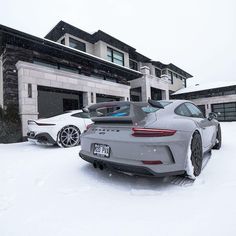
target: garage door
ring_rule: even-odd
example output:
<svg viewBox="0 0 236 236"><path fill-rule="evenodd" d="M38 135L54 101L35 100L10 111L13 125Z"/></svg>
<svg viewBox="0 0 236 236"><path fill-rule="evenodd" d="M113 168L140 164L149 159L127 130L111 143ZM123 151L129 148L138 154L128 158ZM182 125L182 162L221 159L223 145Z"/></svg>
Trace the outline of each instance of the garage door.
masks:
<svg viewBox="0 0 236 236"><path fill-rule="evenodd" d="M82 97L82 93L77 91L73 91L62 89L52 88L40 86L38 86L38 106L39 118L45 118L61 114L69 110L76 110L82 107L83 103Z"/></svg>
<svg viewBox="0 0 236 236"><path fill-rule="evenodd" d="M226 103L216 104L212 104L212 112L221 113L218 116L218 120L221 121L236 121L236 102L231 102L233 103Z"/></svg>

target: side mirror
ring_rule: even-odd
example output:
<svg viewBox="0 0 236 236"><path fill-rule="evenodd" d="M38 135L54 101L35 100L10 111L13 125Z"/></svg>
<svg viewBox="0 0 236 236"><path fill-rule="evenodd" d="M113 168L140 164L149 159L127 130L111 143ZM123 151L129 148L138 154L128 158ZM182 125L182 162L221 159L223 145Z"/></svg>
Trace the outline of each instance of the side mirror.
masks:
<svg viewBox="0 0 236 236"><path fill-rule="evenodd" d="M212 119L216 119L218 115L216 113L212 112L210 114L209 112L208 120L211 121Z"/></svg>

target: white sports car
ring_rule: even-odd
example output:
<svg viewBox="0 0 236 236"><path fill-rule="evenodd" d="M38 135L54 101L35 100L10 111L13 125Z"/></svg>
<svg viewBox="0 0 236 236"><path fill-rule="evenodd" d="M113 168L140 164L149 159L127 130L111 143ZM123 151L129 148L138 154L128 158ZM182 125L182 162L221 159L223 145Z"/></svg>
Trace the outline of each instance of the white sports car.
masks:
<svg viewBox="0 0 236 236"><path fill-rule="evenodd" d="M73 111L70 111L66 113L56 116L50 118L34 120L28 120L28 131L27 136L29 141L36 143L47 144L55 145L56 144L62 147L71 147L76 146L80 144L80 136L86 129L87 126L93 123L90 118L89 113L85 112L81 110L77 110Z"/></svg>

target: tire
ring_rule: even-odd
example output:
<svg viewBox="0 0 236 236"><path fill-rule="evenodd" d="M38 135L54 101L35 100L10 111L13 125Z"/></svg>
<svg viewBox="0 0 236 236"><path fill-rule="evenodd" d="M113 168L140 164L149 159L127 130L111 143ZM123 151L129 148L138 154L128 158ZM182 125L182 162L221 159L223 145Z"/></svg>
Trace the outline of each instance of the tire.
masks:
<svg viewBox="0 0 236 236"><path fill-rule="evenodd" d="M58 145L63 147L66 148L72 147L76 146L80 144L80 131L76 126L70 125L61 129L58 135Z"/></svg>
<svg viewBox="0 0 236 236"><path fill-rule="evenodd" d="M186 177L190 178L191 179L195 179L195 177L199 176L201 172L202 168L203 155L202 142L201 136L198 132L194 132L194 134L193 134L190 146L190 164L191 164L193 169L192 172L193 173L186 173Z"/></svg>
<svg viewBox="0 0 236 236"><path fill-rule="evenodd" d="M219 150L221 147L222 143L222 140L221 127L219 123L218 128L218 129L216 137L216 143L213 147L213 149Z"/></svg>

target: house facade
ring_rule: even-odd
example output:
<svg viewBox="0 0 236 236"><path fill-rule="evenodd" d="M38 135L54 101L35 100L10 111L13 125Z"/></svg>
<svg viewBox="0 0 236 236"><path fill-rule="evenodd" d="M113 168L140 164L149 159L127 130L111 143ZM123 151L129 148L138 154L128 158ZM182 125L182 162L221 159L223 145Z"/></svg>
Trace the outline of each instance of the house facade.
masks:
<svg viewBox="0 0 236 236"><path fill-rule="evenodd" d="M194 86L186 88L181 89L171 95L172 98L177 99L184 99L193 101L202 111L207 117L210 112L214 112L218 114L218 121L236 121L236 81L231 82L216 82L213 84L206 84L200 85L198 84Z"/></svg>
<svg viewBox="0 0 236 236"><path fill-rule="evenodd" d="M186 87L186 79L193 77L183 70L172 64L164 64L158 61L154 61L139 53L132 47L100 30L92 34L90 34L64 22L60 21L44 38L37 37L0 25L0 106L5 107L13 104L21 117L22 132L22 136L25 136L27 131L27 120L34 119L56 115L68 110L77 109L90 104L105 101L118 101L122 100L141 101L147 101L149 98L158 100L163 99L169 99L170 94L182 88Z"/></svg>

